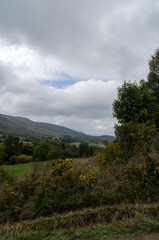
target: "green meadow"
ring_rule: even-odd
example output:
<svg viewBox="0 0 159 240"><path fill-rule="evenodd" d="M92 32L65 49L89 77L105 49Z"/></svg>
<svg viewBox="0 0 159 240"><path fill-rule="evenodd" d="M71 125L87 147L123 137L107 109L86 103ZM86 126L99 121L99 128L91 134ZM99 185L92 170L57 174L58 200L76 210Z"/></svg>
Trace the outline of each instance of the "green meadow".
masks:
<svg viewBox="0 0 159 240"><path fill-rule="evenodd" d="M30 173L36 164L37 165L42 166L46 166L46 165L51 163L51 161L46 161L42 162L36 162L36 163L34 162L26 163L11 165L7 165L6 168L9 174L10 174L18 178L19 178L25 175L26 174Z"/></svg>

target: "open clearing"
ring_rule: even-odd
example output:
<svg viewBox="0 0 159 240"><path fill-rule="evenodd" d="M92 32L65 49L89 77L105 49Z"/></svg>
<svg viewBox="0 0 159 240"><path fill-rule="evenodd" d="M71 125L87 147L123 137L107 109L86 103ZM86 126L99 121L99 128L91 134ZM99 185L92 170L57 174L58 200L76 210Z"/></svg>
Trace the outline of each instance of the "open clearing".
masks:
<svg viewBox="0 0 159 240"><path fill-rule="evenodd" d="M6 168L9 174L13 175L18 178L24 176L24 175L29 173L33 169L34 165L38 165L38 164L42 166L46 166L46 165L51 163L51 161L43 161L41 162L34 162L26 163L11 165L7 165Z"/></svg>

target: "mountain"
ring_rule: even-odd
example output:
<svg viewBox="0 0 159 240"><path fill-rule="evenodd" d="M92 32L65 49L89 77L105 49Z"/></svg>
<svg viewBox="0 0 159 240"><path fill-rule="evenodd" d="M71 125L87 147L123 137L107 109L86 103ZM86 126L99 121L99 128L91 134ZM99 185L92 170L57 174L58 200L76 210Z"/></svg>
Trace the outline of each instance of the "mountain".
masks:
<svg viewBox="0 0 159 240"><path fill-rule="evenodd" d="M8 134L15 134L19 136L43 136L47 137L56 136L69 135L79 137L83 137L87 136L87 135L81 132L75 131L71 129L61 126L53 124L40 122L35 122L30 120L30 119L22 117L17 117L1 114L0 115L0 133L3 134L7 133Z"/></svg>
<svg viewBox="0 0 159 240"><path fill-rule="evenodd" d="M103 140L105 139L111 142L117 138L114 136L107 135L103 135L99 137Z"/></svg>

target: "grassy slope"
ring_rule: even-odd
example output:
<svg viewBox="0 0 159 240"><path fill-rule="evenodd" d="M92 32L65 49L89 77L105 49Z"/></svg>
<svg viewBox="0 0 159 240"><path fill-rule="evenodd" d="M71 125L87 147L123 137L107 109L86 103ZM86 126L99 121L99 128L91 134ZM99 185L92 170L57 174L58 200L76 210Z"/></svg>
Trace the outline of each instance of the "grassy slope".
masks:
<svg viewBox="0 0 159 240"><path fill-rule="evenodd" d="M31 172L31 171L33 168L35 164L37 164L44 165L44 166L50 163L50 161L45 161L43 162L38 162L34 163L36 162L27 163L12 165L7 165L6 168L9 174L11 174L18 178L23 176L23 175L28 173Z"/></svg>
<svg viewBox="0 0 159 240"><path fill-rule="evenodd" d="M49 161L38 162L34 162L26 163L11 165L7 165L6 168L9 174L13 175L18 178L24 176L26 174L27 174L33 170L34 165L37 165L38 164L42 166L50 165L52 161L53 160L47 160ZM76 158L72 160L74 160L74 162L82 159L80 158ZM83 160L86 161L86 159Z"/></svg>
<svg viewBox="0 0 159 240"><path fill-rule="evenodd" d="M65 127L53 124L48 123L36 122L32 121L29 119L22 117L15 117L7 115L0 114L0 132L3 133L15 134L21 136L27 135L34 136L32 135L39 136L55 136L70 135L80 137L85 137L86 135L85 133L79 132L73 130Z"/></svg>

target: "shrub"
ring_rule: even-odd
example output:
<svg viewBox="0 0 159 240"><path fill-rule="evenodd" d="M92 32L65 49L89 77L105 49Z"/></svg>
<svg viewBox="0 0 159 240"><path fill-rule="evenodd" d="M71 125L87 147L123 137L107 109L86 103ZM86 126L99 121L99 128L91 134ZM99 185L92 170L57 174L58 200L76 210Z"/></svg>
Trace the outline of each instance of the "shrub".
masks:
<svg viewBox="0 0 159 240"><path fill-rule="evenodd" d="M99 163L101 165L105 165L114 163L121 162L121 150L120 146L118 142L114 142L114 143L107 144L105 148L104 150L103 148L103 151L97 153L95 157L97 163Z"/></svg>
<svg viewBox="0 0 159 240"><path fill-rule="evenodd" d="M28 156L24 154L17 156L16 161L17 164L24 163L32 162L33 161L33 157L32 156Z"/></svg>
<svg viewBox="0 0 159 240"><path fill-rule="evenodd" d="M5 166L0 166L0 184L5 182L6 183L12 183L13 181L13 176L12 176L9 174L8 174L6 169Z"/></svg>
<svg viewBox="0 0 159 240"><path fill-rule="evenodd" d="M12 155L9 159L9 164L15 164L17 159L17 156L16 155Z"/></svg>

